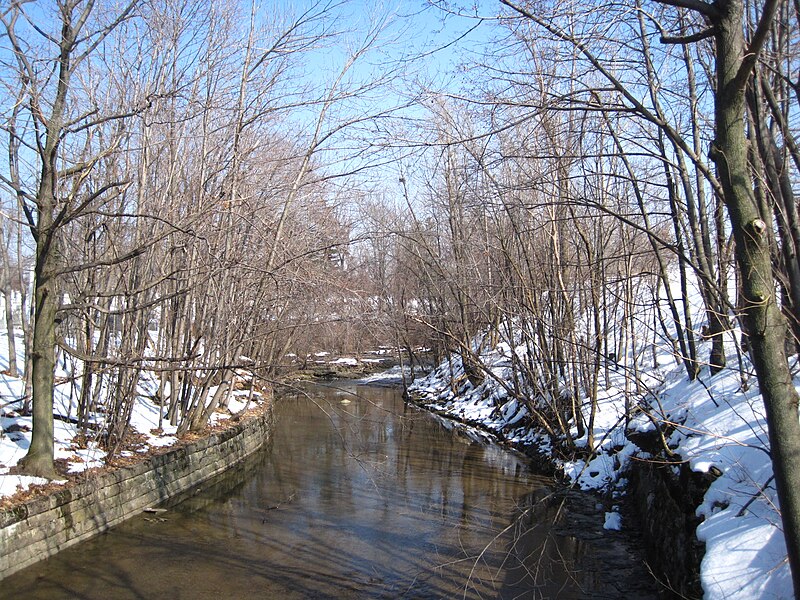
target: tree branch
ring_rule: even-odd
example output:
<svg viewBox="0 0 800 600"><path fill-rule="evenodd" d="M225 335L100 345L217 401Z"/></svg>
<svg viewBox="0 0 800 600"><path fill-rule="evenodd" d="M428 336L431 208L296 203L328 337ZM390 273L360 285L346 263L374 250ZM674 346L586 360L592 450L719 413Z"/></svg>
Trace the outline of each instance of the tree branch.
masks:
<svg viewBox="0 0 800 600"><path fill-rule="evenodd" d="M662 35L659 41L663 44L680 44L680 45L698 42L716 35L717 30L716 27L711 27L696 33L685 36L672 36Z"/></svg>
<svg viewBox="0 0 800 600"><path fill-rule="evenodd" d="M697 12L712 19L719 17L719 12L715 5L699 0L656 0L658 3L679 8L683 8ZM504 3L504 0L500 1Z"/></svg>
<svg viewBox="0 0 800 600"><path fill-rule="evenodd" d="M560 40L572 44L589 62L630 104L637 113L663 131L670 141L683 151L700 171L717 194L722 194L722 187L714 173L700 158L687 143L683 136L668 123L648 108L601 62L600 58L591 51L586 43L553 24L548 23L528 10L517 5L509 0L500 0L501 3L541 27ZM701 2L697 3L708 6Z"/></svg>
<svg viewBox="0 0 800 600"><path fill-rule="evenodd" d="M761 17L755 32L746 51L739 69L735 78L735 84L737 89L743 89L756 63L757 59L770 31L779 4L779 0L766 0Z"/></svg>

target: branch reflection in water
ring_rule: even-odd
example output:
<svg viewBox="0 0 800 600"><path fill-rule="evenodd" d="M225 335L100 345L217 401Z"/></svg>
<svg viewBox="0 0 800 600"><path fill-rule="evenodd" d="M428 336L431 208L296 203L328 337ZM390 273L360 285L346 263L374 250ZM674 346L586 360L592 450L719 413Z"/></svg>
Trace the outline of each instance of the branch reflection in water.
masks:
<svg viewBox="0 0 800 600"><path fill-rule="evenodd" d="M564 500L552 495L552 481L529 472L525 459L496 446L481 444L451 429L429 415L403 403L399 389L339 384L313 387L280 397L275 408L276 428L271 447L198 492L170 505L166 514L137 516L105 535L79 545L3 581L3 594L34 598L282 598L584 598L594 582L576 567L585 545L574 535L558 530Z"/></svg>

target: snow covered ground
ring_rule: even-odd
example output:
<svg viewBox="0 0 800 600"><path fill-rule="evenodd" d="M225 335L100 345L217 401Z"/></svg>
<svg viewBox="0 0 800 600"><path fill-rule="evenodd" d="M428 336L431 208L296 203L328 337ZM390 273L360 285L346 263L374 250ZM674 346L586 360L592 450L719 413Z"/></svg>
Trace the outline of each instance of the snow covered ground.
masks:
<svg viewBox="0 0 800 600"><path fill-rule="evenodd" d="M53 483L43 479L13 474L9 472L26 453L29 447L32 428L31 416L20 416L21 400L24 395L24 382L19 378L8 375L9 361L6 333L0 331L0 498L28 489L33 484ZM56 385L54 397L55 414L61 418L54 421L55 455L56 460L65 459L69 473L79 473L92 468L105 466L106 454L94 440L76 443L77 425L68 420L76 414L76 392L69 380L71 375L60 368L56 373L56 380L63 382ZM175 435L177 428L164 419L159 430L159 407L149 400L156 382L146 372L140 383L140 394L134 406L131 419L131 428L145 438L145 443L135 451L146 453L150 448L173 445L178 441ZM244 407L246 398L238 399L234 395L229 406L230 412L237 412ZM212 424L229 417L226 413L214 413ZM19 353L23 346L21 337L16 341ZM21 352L17 361L18 366L24 365ZM123 450L122 457L131 456L133 452ZM247 396L247 391L235 392Z"/></svg>
<svg viewBox="0 0 800 600"><path fill-rule="evenodd" d="M768 450L765 414L751 365L744 358L741 372L736 354L728 357L729 368L712 378L706 368L697 382L689 382L683 369L665 347L656 357L658 366L640 374L642 385L636 400L647 407L649 418L643 413L628 424L629 431L645 431L654 428L653 421L676 424L667 444L696 471L718 473L696 513L704 518L697 531L698 538L705 543L706 549L700 572L705 599L792 598L792 587ZM444 364L412 386L413 397L430 408L468 423L479 424L512 443L536 445L546 452L551 444L548 437L523 425L529 413L524 405L513 398L490 376L475 388L466 378L459 358ZM632 459L647 459L651 457L626 438L625 415L626 382L622 368L615 367L600 394L594 429L595 444L587 460L561 461L560 468L581 489L610 492L614 499L624 492L626 467ZM481 354L482 363L497 377L507 381L510 376L508 356L510 351L525 352L522 347L514 349L503 343ZM625 527L615 507L606 515L605 526L610 529ZM453 376L459 383L455 392L451 386ZM576 441L586 446L587 435Z"/></svg>
<svg viewBox="0 0 800 600"><path fill-rule="evenodd" d="M390 368L367 376L357 381L358 382L371 385L402 385L404 376L408 382L411 378L411 370L408 366L402 367L397 365Z"/></svg>

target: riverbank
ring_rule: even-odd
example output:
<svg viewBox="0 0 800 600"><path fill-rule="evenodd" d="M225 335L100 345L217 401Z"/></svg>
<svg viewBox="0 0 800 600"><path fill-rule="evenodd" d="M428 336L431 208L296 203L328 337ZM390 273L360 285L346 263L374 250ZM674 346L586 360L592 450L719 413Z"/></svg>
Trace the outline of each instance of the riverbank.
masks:
<svg viewBox="0 0 800 600"><path fill-rule="evenodd" d="M792 589L769 461L766 429L760 397L748 364L732 355L728 363L737 366L712 377L704 369L697 381L690 382L667 348L655 357L656 368L639 374L639 393L616 363L608 367L608 377L598 394L593 430L580 437L574 422L569 427L570 442L536 428L530 407L507 393L515 387L510 375L510 349L502 345L482 352L481 359L488 376L476 386L466 376L459 357L444 363L427 377L416 381L409 389L411 401L446 418L456 420L520 450L559 473L566 482L579 489L593 491L605 505L603 518L606 529L631 527L636 511L645 518L642 524L653 551L649 563L665 570L660 577L666 586L686 595L710 598L790 598ZM626 407L636 403L641 407L637 417L626 419ZM590 402L579 399L588 424ZM683 564L675 556L689 557Z"/></svg>
<svg viewBox="0 0 800 600"><path fill-rule="evenodd" d="M270 440L273 427L272 402L265 402L234 421L182 439L172 447L156 450L128 465L110 465L102 469L96 468L64 482L39 486L6 499L0 513L0 579L31 565L83 540L103 532L123 521L198 486L224 472L254 453Z"/></svg>
<svg viewBox="0 0 800 600"><path fill-rule="evenodd" d="M634 563L641 564L651 581L654 595L659 588L663 597L698 598L702 595L698 581L699 565L697 552L679 554L679 564L675 566L675 560L669 561L668 569L653 569L651 564L659 564L660 557L651 551L643 525L647 520L647 514L640 514L635 495L609 494L602 490L580 488L564 474L561 462L543 449L543 445L517 439L500 429L493 428L492 424L464 418L425 402L418 394L411 394L408 398L414 405L435 415L452 428L459 428L465 436L484 444L497 444L525 455L536 472L551 476L563 485L548 502L552 504L562 503L564 530L577 539L587 541L605 540L605 544L597 546L600 551L591 557L591 565L581 565L583 569L589 568L596 572L596 578L605 580L604 586L608 588L613 580L630 581L629 575L619 579L616 568L627 570ZM672 514L665 520L665 511L658 508L651 498L650 511L654 514L653 523L667 523L666 532L678 531L674 527L679 518ZM647 535L664 543L665 533L647 527ZM642 477L643 485L657 486L655 477L648 478ZM596 500L589 504L581 494L589 494ZM640 597L636 594L631 595L620 590L620 597ZM675 544L682 547L687 544Z"/></svg>
<svg viewBox="0 0 800 600"><path fill-rule="evenodd" d="M88 599L160 597L191 592L194 598L249 598L255 589L264 597L297 598L529 598L535 589L548 598L656 598L648 592L646 571L633 569L627 551L607 542L616 532L603 532L592 496L572 492L567 499L551 493L560 486L530 470L524 457L491 444L478 444L445 428L440 420L404 403L400 388L338 380L304 385L302 392L280 394L275 406L276 428L270 452L257 455L258 468L217 495L209 488L162 513L133 518L112 532L63 552L40 567L4 580L7 595L42 599L70 595Z"/></svg>
<svg viewBox="0 0 800 600"><path fill-rule="evenodd" d="M17 472L16 464L28 452L33 424L31 416L23 411L24 383L23 378L9 374L6 334L0 331L0 507L7 507L25 500L32 495L45 494L70 482L80 481L91 475L113 468L129 466L171 447L227 427L231 419L237 419L250 406L259 406L269 399L270 390L250 389L251 383L245 372L224 405L212 414L208 424L202 431L186 433L180 441L177 436L178 425L171 423L163 408L157 402L159 383L156 373L143 370L132 405L128 432L120 447L111 455L99 444L105 415L98 413L90 418L90 431L82 434L76 422L76 398L80 395L71 372L60 370L56 373L56 385L54 391L54 451L55 465L60 478L54 481L23 475ZM323 351L301 359L288 354L284 376L288 381L327 380L335 378L357 379L383 372L399 362L396 349L381 347L358 355L335 356ZM17 364L25 363L21 354L17 358ZM23 344L17 344L18 352L22 351ZM216 387L208 395L210 400Z"/></svg>

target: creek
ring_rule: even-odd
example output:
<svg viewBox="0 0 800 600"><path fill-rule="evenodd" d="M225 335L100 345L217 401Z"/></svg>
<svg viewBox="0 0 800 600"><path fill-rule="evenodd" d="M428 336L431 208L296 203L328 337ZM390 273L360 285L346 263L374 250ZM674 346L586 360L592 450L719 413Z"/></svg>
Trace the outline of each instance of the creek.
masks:
<svg viewBox="0 0 800 600"><path fill-rule="evenodd" d="M74 546L1 582L0 598L174 599L261 598L472 598L656 598L653 585L639 559L638 550L624 535L602 530L602 510L592 497L576 492L556 493L556 483L531 471L524 456L475 439L442 420L404 403L398 389L334 382L279 397L275 405L276 427L269 447L210 484L168 504L165 512L138 515L103 535Z"/></svg>

